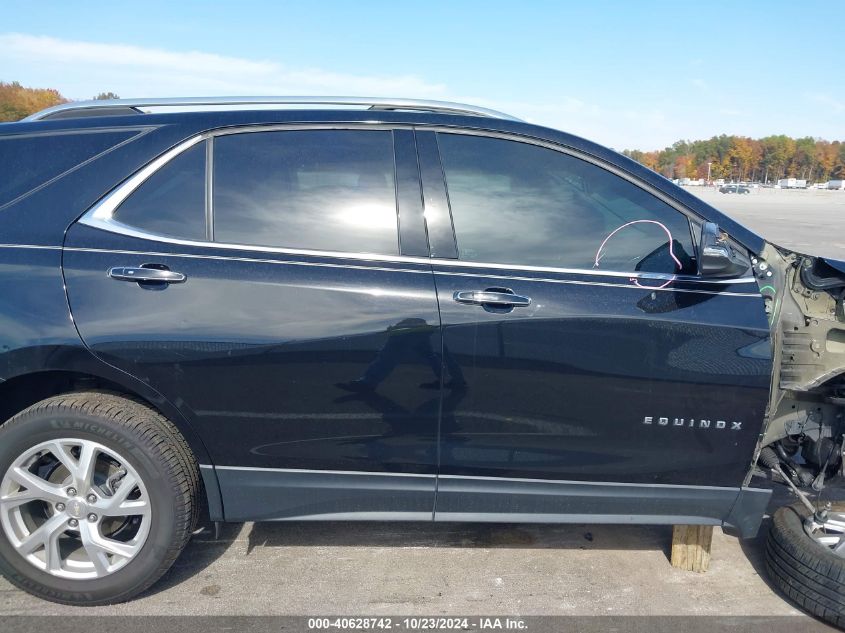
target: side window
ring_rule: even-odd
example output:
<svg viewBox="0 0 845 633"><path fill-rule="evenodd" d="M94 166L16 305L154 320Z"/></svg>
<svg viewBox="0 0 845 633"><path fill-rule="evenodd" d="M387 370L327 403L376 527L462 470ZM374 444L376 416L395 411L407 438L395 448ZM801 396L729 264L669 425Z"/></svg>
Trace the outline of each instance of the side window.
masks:
<svg viewBox="0 0 845 633"><path fill-rule="evenodd" d="M303 131L255 132L220 136L214 142L213 207L215 241L227 243L380 254L398 254L398 238L392 133L388 131L366 130L309 130Z"/></svg>
<svg viewBox="0 0 845 633"><path fill-rule="evenodd" d="M204 141L181 153L166 164L144 182L117 208L113 217L118 222L153 234L193 240L206 240L205 190L206 149Z"/></svg>
<svg viewBox="0 0 845 633"><path fill-rule="evenodd" d="M598 166L557 151L521 142L471 135L439 133L438 139L461 260L507 264L604 270L694 274L696 270L689 221L685 216L642 189Z"/></svg>

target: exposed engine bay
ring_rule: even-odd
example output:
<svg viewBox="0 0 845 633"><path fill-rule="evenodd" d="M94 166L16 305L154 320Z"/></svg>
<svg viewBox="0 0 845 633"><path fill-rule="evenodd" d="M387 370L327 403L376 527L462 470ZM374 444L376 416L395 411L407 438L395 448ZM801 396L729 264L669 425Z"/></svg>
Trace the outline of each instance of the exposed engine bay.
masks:
<svg viewBox="0 0 845 633"><path fill-rule="evenodd" d="M751 472L789 485L807 506L808 498L802 491L818 493L835 478L843 476L843 438L845 434L845 295L845 263L798 254L767 243L762 253L752 259L752 267L765 303L771 327L773 361L772 384L765 422L755 457L756 468Z"/></svg>

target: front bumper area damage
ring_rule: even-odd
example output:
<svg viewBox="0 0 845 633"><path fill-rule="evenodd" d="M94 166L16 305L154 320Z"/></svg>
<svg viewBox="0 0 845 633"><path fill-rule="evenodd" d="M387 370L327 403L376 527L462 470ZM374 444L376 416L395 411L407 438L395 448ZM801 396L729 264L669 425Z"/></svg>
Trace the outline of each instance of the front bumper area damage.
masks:
<svg viewBox="0 0 845 633"><path fill-rule="evenodd" d="M752 259L752 266L764 299L772 333L773 365L772 384L765 422L748 479L756 473L789 484L806 503L807 497L799 489L821 491L830 480L843 473L843 435L845 431L845 293L845 262L804 255L766 244L762 252Z"/></svg>

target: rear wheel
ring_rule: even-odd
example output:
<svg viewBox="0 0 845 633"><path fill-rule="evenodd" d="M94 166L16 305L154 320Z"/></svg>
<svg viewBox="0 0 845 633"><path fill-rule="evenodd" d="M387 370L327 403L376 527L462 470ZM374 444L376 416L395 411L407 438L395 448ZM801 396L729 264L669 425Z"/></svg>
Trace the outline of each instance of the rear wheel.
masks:
<svg viewBox="0 0 845 633"><path fill-rule="evenodd" d="M801 505L783 507L775 512L766 547L766 564L770 577L783 592L806 611L839 627L845 627L845 505L839 504L833 507L824 520L810 516L809 511Z"/></svg>
<svg viewBox="0 0 845 633"><path fill-rule="evenodd" d="M11 582L29 592L52 601L70 604L105 604L127 600L149 587L170 567L187 542L197 518L198 469L195 461L179 431L160 414L135 401L109 393L89 392L53 397L34 405L0 426L0 569Z"/></svg>

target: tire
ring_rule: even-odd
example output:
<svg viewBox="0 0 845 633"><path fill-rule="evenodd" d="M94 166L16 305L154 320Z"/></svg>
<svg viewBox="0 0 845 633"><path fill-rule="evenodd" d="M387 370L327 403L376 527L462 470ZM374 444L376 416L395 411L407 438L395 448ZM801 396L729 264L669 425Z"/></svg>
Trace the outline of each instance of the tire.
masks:
<svg viewBox="0 0 845 633"><path fill-rule="evenodd" d="M197 521L200 483L197 463L184 438L167 419L140 402L113 393L91 391L57 396L41 401L16 415L0 427L0 555L0 572L14 585L34 595L53 602L75 605L102 605L126 601L152 586L172 565L188 541ZM15 502L9 490L20 496L31 492L17 481L23 462L37 474L52 469L54 480L44 477L47 493L77 494L64 503L54 495L47 500ZM38 521L54 521L43 534L58 534L52 542L47 535L29 541L44 541L41 552L28 554L26 539L39 527ZM73 477L87 469L90 485L85 492L65 487L71 482L84 481ZM91 448L93 466L84 470L82 452L86 446ZM118 469L103 482L103 469ZM112 553L116 543L122 547L120 556ZM121 526L106 535L106 526ZM89 550L83 537L83 529L88 537ZM57 544L48 552L47 542ZM41 481L31 491L41 490ZM75 470L63 469L68 462ZM70 547L76 552L65 556Z"/></svg>
<svg viewBox="0 0 845 633"><path fill-rule="evenodd" d="M804 529L804 521L809 515L808 510L799 504L778 509L774 515L766 546L766 565L769 576L780 590L805 611L840 628L845 627L845 557L836 554L830 549L812 539ZM834 504L834 510L841 512L845 506Z"/></svg>

